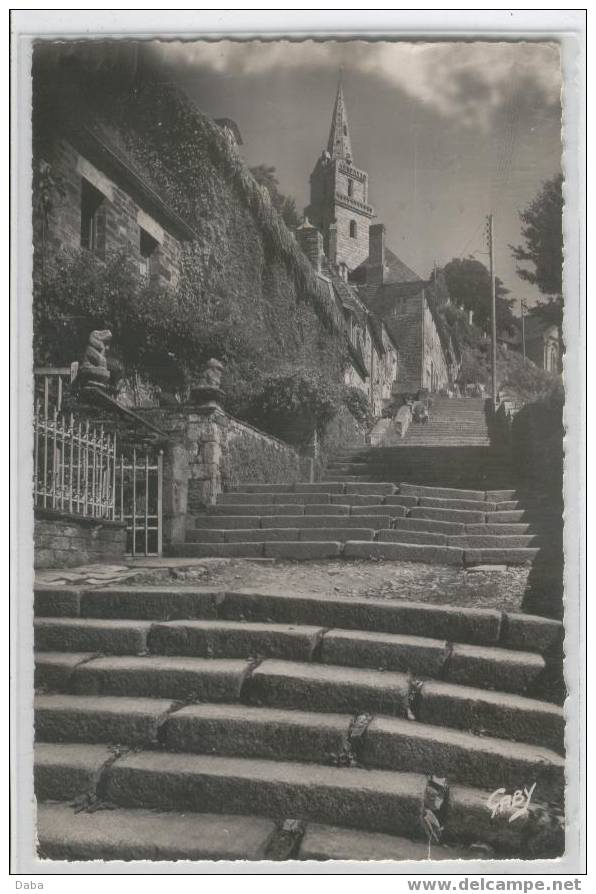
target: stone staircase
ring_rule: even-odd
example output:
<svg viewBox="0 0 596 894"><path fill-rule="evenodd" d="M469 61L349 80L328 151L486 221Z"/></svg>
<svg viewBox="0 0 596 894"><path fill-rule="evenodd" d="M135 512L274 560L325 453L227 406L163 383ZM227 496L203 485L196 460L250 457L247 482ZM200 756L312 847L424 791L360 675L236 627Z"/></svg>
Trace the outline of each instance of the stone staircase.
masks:
<svg viewBox="0 0 596 894"><path fill-rule="evenodd" d="M489 432L485 408L485 400L481 398L448 398L433 395L429 421L425 423L411 423L403 439L394 442L395 447L485 447L490 446Z"/></svg>
<svg viewBox="0 0 596 894"><path fill-rule="evenodd" d="M356 480L355 465L366 476L370 463L348 463L348 471L342 471L343 462L330 463L328 476L338 479L311 484L246 484L232 487L218 498L217 505L190 519L185 542L169 545L168 555L179 557L221 557L299 560L350 559L379 559L436 563L467 566L486 564L516 565L534 561L544 540L514 490L476 490ZM543 512L539 515L543 523L548 516Z"/></svg>
<svg viewBox="0 0 596 894"><path fill-rule="evenodd" d="M560 662L562 627L558 621L509 612L372 598L273 595L252 591L218 592L190 587L44 587L35 590L36 728L35 777L40 855L52 859L247 860L404 859L553 858L563 853L564 719L562 708L550 700L544 681L553 662ZM467 522L443 521L423 513L480 511L420 505L420 493L378 494L417 502L374 504L388 509L418 508L423 514L394 516L398 521L465 526ZM510 801L496 811L495 789L524 790L531 792L530 804L516 819ZM460 497L475 502L506 502L501 495ZM483 516L518 510L483 509ZM346 510L343 519L363 518ZM471 531L452 536L479 536Z"/></svg>

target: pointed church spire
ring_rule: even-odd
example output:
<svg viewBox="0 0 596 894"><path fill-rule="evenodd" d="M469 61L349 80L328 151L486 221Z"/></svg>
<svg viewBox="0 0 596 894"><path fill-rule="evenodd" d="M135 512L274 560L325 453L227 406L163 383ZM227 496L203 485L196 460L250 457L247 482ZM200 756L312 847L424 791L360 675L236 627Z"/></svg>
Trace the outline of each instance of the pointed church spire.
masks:
<svg viewBox="0 0 596 894"><path fill-rule="evenodd" d="M348 124L347 113L343 93L341 71L340 74L329 136L327 150L329 154L332 158L341 159L352 162L352 155Z"/></svg>

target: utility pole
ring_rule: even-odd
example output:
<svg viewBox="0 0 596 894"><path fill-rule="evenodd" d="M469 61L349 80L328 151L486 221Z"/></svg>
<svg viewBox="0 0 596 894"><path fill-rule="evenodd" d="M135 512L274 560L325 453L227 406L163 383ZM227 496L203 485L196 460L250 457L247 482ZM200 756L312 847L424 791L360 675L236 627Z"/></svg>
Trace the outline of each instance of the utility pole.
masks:
<svg viewBox="0 0 596 894"><path fill-rule="evenodd" d="M525 366L526 360L526 353L525 330L525 315L526 307L524 299L520 299L521 309L522 336L523 361Z"/></svg>
<svg viewBox="0 0 596 894"><path fill-rule="evenodd" d="M487 231L490 265L491 295L491 314L492 348L491 356L492 366L492 395L493 405L496 406L497 400L496 352L497 347L496 314L496 281L494 267L494 229L493 214L487 216Z"/></svg>

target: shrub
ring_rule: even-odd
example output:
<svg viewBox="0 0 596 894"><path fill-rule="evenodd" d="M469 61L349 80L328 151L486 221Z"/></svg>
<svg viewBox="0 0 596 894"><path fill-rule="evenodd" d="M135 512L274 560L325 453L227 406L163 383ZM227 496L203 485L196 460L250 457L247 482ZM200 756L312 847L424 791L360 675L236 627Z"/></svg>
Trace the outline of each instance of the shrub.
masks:
<svg viewBox="0 0 596 894"><path fill-rule="evenodd" d="M300 369L296 371L282 372L269 375L264 378L260 389L251 402L249 414L249 418L262 428L271 433L298 446L305 446L310 440L315 430L321 433L337 412L341 401L340 389L312 371Z"/></svg>
<svg viewBox="0 0 596 894"><path fill-rule="evenodd" d="M365 393L360 389L353 386L345 387L343 398L343 402L354 418L359 422L363 424L369 424L372 419L372 413L369 400Z"/></svg>

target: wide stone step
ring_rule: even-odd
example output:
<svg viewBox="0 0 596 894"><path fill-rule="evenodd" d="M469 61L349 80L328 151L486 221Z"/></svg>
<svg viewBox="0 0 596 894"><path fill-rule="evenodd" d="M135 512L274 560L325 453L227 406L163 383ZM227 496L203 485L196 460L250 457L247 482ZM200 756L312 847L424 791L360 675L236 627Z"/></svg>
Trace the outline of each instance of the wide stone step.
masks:
<svg viewBox="0 0 596 894"><path fill-rule="evenodd" d="M209 514L216 516L231 516L235 517L244 515L253 516L275 516L279 515L292 516L304 515L308 509L309 514L330 513L330 500L329 495L322 503L317 502L307 506L299 503L285 503L281 504L269 503L251 504L237 503L219 504L210 508Z"/></svg>
<svg viewBox="0 0 596 894"><path fill-rule="evenodd" d="M276 823L269 819L255 816L168 812L140 809L118 809L90 812L77 812L68 804L39 803L37 809L37 830L40 856L53 860L151 860L156 861L197 860L266 860L268 845L276 831ZM324 845L323 833L319 832L308 847ZM452 853L446 847L443 852Z"/></svg>
<svg viewBox="0 0 596 894"><path fill-rule="evenodd" d="M392 526L397 530L412 531L458 535L464 534L467 527L463 522L435 521L435 520L409 517L393 519Z"/></svg>
<svg viewBox="0 0 596 894"><path fill-rule="evenodd" d="M157 744L159 730L168 714L176 704L172 700L107 696L87 696L63 694L37 694L34 701L36 742L77 742L122 744L135 746Z"/></svg>
<svg viewBox="0 0 596 894"><path fill-rule="evenodd" d="M467 550L486 549L498 548L499 549L512 549L538 547L540 540L538 536L531 534L521 535L479 534L475 535L471 534L465 534L463 535L447 536L447 541L449 545L456 546L460 546ZM468 555L466 552L466 562L468 563Z"/></svg>
<svg viewBox="0 0 596 894"><path fill-rule="evenodd" d="M124 619L152 621L187 620L226 620L289 624L428 637L454 642L496 646L543 653L561 645L563 628L560 621L524 614L485 609L358 597L295 595L291 593L263 594L255 590L223 591L185 586L93 588L37 586L35 590L35 612L37 617L52 617L60 612L88 619ZM89 661L94 653L43 653L48 675L69 676L77 665Z"/></svg>
<svg viewBox="0 0 596 894"><path fill-rule="evenodd" d="M188 657L169 657L154 655L146 657L134 656L99 657L76 667L71 678L72 691L78 694L93 695L116 695L187 700L194 698L202 700L231 702L239 700L242 688L250 666L249 661L230 659L208 659Z"/></svg>
<svg viewBox="0 0 596 894"><path fill-rule="evenodd" d="M537 782L541 799L561 801L564 789L564 760L555 752L537 746L478 736L457 730L441 729L438 735L438 727L385 716L372 717L361 738L351 739L352 719L349 715L328 714L237 705L189 705L168 716L163 729L163 746L172 751L275 759L283 755L285 760L332 764L351 752L360 765L369 768L431 773L462 783L490 789L504 785L513 789Z"/></svg>
<svg viewBox="0 0 596 894"><path fill-rule="evenodd" d="M465 549L502 548L538 547L540 539L535 535L501 536L497 534L489 535L452 535L442 533L404 530L405 529L383 529L378 532L375 539L380 542L414 543L442 546L451 546ZM355 536L354 539L360 539Z"/></svg>
<svg viewBox="0 0 596 894"><path fill-rule="evenodd" d="M35 618L34 623L34 639L35 647L38 651L53 652L101 652L113 654L136 654L145 651L147 647L147 636L152 623L147 621L78 619L63 617L59 618Z"/></svg>
<svg viewBox="0 0 596 894"><path fill-rule="evenodd" d="M409 510L409 517L428 520L467 523L482 523L486 521L486 513L481 510L472 511L465 510L429 508L418 506ZM509 513L495 513L493 515L506 515Z"/></svg>
<svg viewBox="0 0 596 894"><path fill-rule="evenodd" d="M433 843L429 849L428 844L396 836L311 823L306 828L298 854L298 859L316 861L338 860L351 861L402 861L429 860L445 860L475 859L475 851L464 846L456 847Z"/></svg>
<svg viewBox="0 0 596 894"><path fill-rule="evenodd" d="M460 548L418 543L392 542L365 542L351 540L345 543L343 556L347 559L370 559L392 561L422 562L430 564L463 565L464 561L464 551Z"/></svg>
<svg viewBox="0 0 596 894"><path fill-rule="evenodd" d="M418 498L418 505L427 508L463 510L481 512L497 511L497 502L488 502L484 500L465 500L430 497L422 496Z"/></svg>
<svg viewBox="0 0 596 894"><path fill-rule="evenodd" d="M219 811L230 813L252 813L277 819L293 818L328 823L340 821L347 826L423 838L420 813L426 782L425 777L419 774L327 767L311 764L184 754L142 752L125 755L111 766L106 787L107 798L117 804L130 807L141 806L162 809L188 810Z"/></svg>
<svg viewBox="0 0 596 894"><path fill-rule="evenodd" d="M430 637L457 642L485 645L496 645L500 643L503 613L492 609L461 608L420 603L353 597L340 597L298 596L291 594L266 594L240 591L227 592L217 607L219 617L255 621L319 625L323 627ZM543 630L542 619L533 619L533 625ZM551 630L552 622L548 621L545 625L551 636L556 636ZM559 622L554 622L559 633L562 628ZM508 639L503 645L509 645Z"/></svg>
<svg viewBox="0 0 596 894"><path fill-rule="evenodd" d="M270 541L305 541L309 542L321 540L344 542L349 539L370 540L374 539L375 531L374 527L342 527L300 528L263 528L232 530L191 529L186 531L186 542L209 543L224 543L249 542L254 541L264 543Z"/></svg>
<svg viewBox="0 0 596 894"><path fill-rule="evenodd" d="M545 669L545 661L541 655L529 652L462 644L448 644L445 640L394 634L383 634L374 632L331 629L323 634L320 641L320 659L323 663L411 673L419 679L440 678L450 681L509 692L523 693L538 684Z"/></svg>
<svg viewBox="0 0 596 894"><path fill-rule="evenodd" d="M389 526L393 518L399 517L405 511L403 507L353 507L359 511L349 514L350 507L339 507L335 505L327 507L326 514L285 515L275 516L195 516L194 521L197 530L242 530L296 528L360 528L364 527L378 529ZM361 516L366 516L365 521Z"/></svg>
<svg viewBox="0 0 596 894"><path fill-rule="evenodd" d="M486 522L490 524L516 523L526 521L532 521L527 511L523 510L500 511L494 512L488 512L486 518Z"/></svg>
<svg viewBox="0 0 596 894"><path fill-rule="evenodd" d="M61 801L73 800L82 795L96 791L103 773L115 756L108 746L101 744L53 743L38 742L34 749L34 788L38 801L51 800Z"/></svg>
<svg viewBox="0 0 596 894"><path fill-rule="evenodd" d="M564 714L562 708L549 703L519 695L497 692L440 681L427 681L422 684L414 710L417 720L433 725L453 727L471 732L481 736L490 736L538 745L551 749L561 754L564 748Z"/></svg>
<svg viewBox="0 0 596 894"><path fill-rule="evenodd" d="M257 559L264 558L264 541L240 541L233 543L207 543L193 542L173 543L164 548L164 555L169 557L188 558L251 558Z"/></svg>
<svg viewBox="0 0 596 894"><path fill-rule="evenodd" d="M555 752L537 746L478 736L462 731L442 728L439 736L436 726L380 715L370 718L362 735L352 739L352 715L334 714L230 704L194 704L180 707L176 704L159 700L53 695L43 695L35 699L36 738L38 742L105 743L163 748L176 752L277 759L334 765L350 754L362 766L372 769L400 770L445 776L451 781L491 789L504 785L512 789L537 782L541 800L561 801L564 789L564 760Z"/></svg>
<svg viewBox="0 0 596 894"><path fill-rule="evenodd" d="M343 542L328 540L329 532L325 531L325 540L319 537L312 540L290 540L277 537L258 540L247 540L239 537L237 542L227 543L214 543L188 542L167 546L166 555L173 557L196 557L200 558L219 557L284 559L297 561L320 560L338 558L342 555Z"/></svg>
<svg viewBox="0 0 596 894"><path fill-rule="evenodd" d="M324 633L324 628L315 626L277 624L273 623L249 623L241 621L178 620L154 623L149 638L149 648L153 654L180 656L194 656L208 658L280 658L299 661L311 661Z"/></svg>
<svg viewBox="0 0 596 894"><path fill-rule="evenodd" d="M471 535L483 535L514 536L527 535L533 532L533 526L527 522L522 523L513 523L495 524L491 523L477 524L468 524L464 525L464 533Z"/></svg>
<svg viewBox="0 0 596 894"><path fill-rule="evenodd" d="M469 732L391 717L375 715L369 724L357 753L364 766L418 772L445 777L451 783L455 782L492 791L503 786L509 791L531 786L535 781L537 801L562 803L565 789L565 762L562 756L546 747L498 738L475 735Z"/></svg>
<svg viewBox="0 0 596 894"><path fill-rule="evenodd" d="M130 751L102 766L101 791L108 802L120 809L174 811L192 817L198 806L202 812L247 816L259 816L281 822L287 818L326 825L340 821L343 827L406 836L411 840L426 841L426 833L421 821L427 786L427 775L417 773L332 767L293 762L152 751ZM527 846L544 831L538 822L540 805L532 805L516 829L509 823L515 807L507 807L493 818L486 808L489 791L456 785L450 788L445 820L445 838L467 844L483 841L505 855L514 855ZM93 760L87 752L95 746L40 744L36 754L36 787L38 800L49 800L60 785L70 792L81 794L90 789L76 789L81 780L80 767L92 764Z"/></svg>
<svg viewBox="0 0 596 894"><path fill-rule="evenodd" d="M328 493L340 494L344 492L343 485L332 481L311 482L306 482L266 484L256 483L242 483L234 485L226 485L225 492L230 494L234 493L239 494L246 493L250 494L255 493L280 494L286 493L291 494L305 494L321 492Z"/></svg>
<svg viewBox="0 0 596 894"><path fill-rule="evenodd" d="M322 490L317 492L305 493L291 493L287 492L277 493L256 492L244 493L234 492L230 493L226 492L217 496L217 505L231 506L243 504L250 505L254 504L261 505L288 505L323 504L331 502L331 493Z"/></svg>
<svg viewBox="0 0 596 894"><path fill-rule="evenodd" d="M243 691L243 697L250 704L301 710L306 704L312 710L330 713L352 713L356 712L381 713L405 717L407 713L409 694L409 679L406 674L365 669L340 667L271 660L265 660L252 672Z"/></svg>
<svg viewBox="0 0 596 894"><path fill-rule="evenodd" d="M471 490L455 488L427 486L410 484L406 482L400 482L399 487L399 493L421 497L481 501L485 501L486 492L482 490Z"/></svg>
<svg viewBox="0 0 596 894"><path fill-rule="evenodd" d="M303 662L320 661L324 664L412 673L420 678L431 677L507 691L522 693L538 683L546 667L542 656L527 652L462 644L448 645L445 640L407 635L325 628L316 626L221 620L178 620L165 622L142 622L147 628L147 646L152 655L205 658L278 659ZM73 687L82 686L75 668ZM68 619L57 619L56 623L69 629ZM95 626L95 621L81 620L77 624ZM85 662L85 668L93 670L96 662Z"/></svg>
<svg viewBox="0 0 596 894"><path fill-rule="evenodd" d="M517 548L495 547L493 548L466 549L464 557L465 564L468 566L492 564L523 565L533 563L540 551L538 548Z"/></svg>

